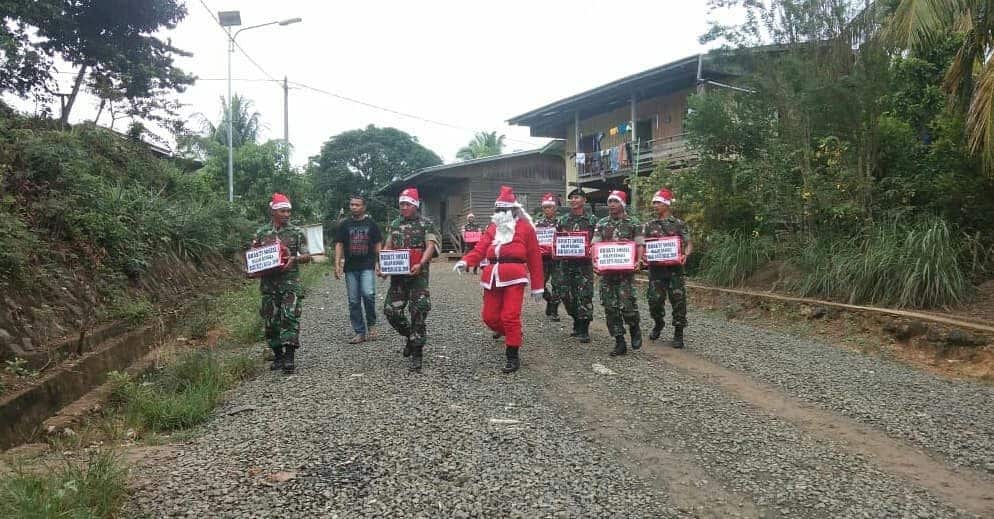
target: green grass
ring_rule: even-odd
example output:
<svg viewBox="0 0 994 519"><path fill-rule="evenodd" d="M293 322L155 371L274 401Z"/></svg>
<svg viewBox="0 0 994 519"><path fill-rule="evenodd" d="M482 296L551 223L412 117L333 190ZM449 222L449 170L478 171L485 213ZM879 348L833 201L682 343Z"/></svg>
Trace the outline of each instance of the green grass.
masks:
<svg viewBox="0 0 994 519"><path fill-rule="evenodd" d="M700 277L719 285L728 286L737 286L764 265L774 258L776 246L772 239L763 237L755 237L739 234L716 234L708 242L699 273Z"/></svg>
<svg viewBox="0 0 994 519"><path fill-rule="evenodd" d="M86 462L66 462L62 467L45 474L32 473L19 468L9 475L0 478L0 517L33 519L70 517L75 518L114 518L126 498L126 469L110 450L91 453Z"/></svg>

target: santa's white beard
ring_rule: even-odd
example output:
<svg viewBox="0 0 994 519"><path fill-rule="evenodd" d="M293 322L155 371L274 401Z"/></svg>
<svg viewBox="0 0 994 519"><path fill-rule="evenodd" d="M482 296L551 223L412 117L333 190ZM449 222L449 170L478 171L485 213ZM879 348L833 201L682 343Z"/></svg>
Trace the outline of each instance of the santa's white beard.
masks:
<svg viewBox="0 0 994 519"><path fill-rule="evenodd" d="M517 220L511 211L496 212L490 220L496 225L494 244L497 245L508 243L513 239Z"/></svg>

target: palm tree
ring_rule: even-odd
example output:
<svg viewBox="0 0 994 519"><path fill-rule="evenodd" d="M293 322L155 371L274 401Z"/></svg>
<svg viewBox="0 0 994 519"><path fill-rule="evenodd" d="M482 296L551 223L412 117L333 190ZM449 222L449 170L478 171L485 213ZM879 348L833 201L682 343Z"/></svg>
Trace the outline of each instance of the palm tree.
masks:
<svg viewBox="0 0 994 519"><path fill-rule="evenodd" d="M491 132L478 132L470 143L466 146L460 149L456 154L456 158L463 160L469 160L491 156L498 155L502 153L505 143L505 135L497 136L497 131Z"/></svg>
<svg viewBox="0 0 994 519"><path fill-rule="evenodd" d="M903 47L912 48L930 45L937 37L953 32L962 35L962 43L952 63L946 73L943 86L957 104L966 108L968 138L971 151L980 155L988 174L994 173L994 58L994 19L991 15L992 2L988 0L901 0L886 29L889 37Z"/></svg>
<svg viewBox="0 0 994 519"><path fill-rule="evenodd" d="M228 141L228 119L229 113L235 114L232 120L232 147L239 147L246 143L257 142L261 128L260 113L253 110L254 106L252 101L236 93L232 97L232 105L230 111L222 97L221 102L222 109L219 124L216 126L208 120L204 120L204 132L211 140L227 147Z"/></svg>

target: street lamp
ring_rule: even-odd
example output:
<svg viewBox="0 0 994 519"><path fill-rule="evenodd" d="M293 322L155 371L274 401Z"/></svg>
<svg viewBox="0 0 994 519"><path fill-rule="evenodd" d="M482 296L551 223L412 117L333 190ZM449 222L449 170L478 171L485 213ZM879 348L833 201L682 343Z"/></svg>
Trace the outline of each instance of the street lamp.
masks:
<svg viewBox="0 0 994 519"><path fill-rule="evenodd" d="M242 31L273 25L284 26L301 22L302 18L298 17L265 23L242 28L232 34L231 27L241 26L240 11L219 11L218 18L220 25L226 29L228 36L228 69L227 80L228 102L228 193L229 203L233 201L233 113L234 108L232 95L231 76L231 57L235 49L235 39Z"/></svg>

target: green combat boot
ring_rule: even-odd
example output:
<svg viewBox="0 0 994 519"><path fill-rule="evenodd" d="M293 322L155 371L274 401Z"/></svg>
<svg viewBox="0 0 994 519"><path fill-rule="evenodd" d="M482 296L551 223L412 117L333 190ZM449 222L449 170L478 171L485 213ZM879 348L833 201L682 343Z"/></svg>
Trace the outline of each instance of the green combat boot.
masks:
<svg viewBox="0 0 994 519"><path fill-rule="evenodd" d="M609 356L616 356L625 355L627 352L627 347L626 342L624 336L615 336L616 343L615 348L610 352Z"/></svg>
<svg viewBox="0 0 994 519"><path fill-rule="evenodd" d="M272 363L270 367L270 371L277 371L282 369L284 365L284 360L283 349L285 349L281 346L272 349L274 356Z"/></svg>
<svg viewBox="0 0 994 519"><path fill-rule="evenodd" d="M284 348L285 350L283 366L283 373L288 374L294 373L295 369L294 356L295 358L295 350L296 348L292 345L286 345Z"/></svg>
<svg viewBox="0 0 994 519"><path fill-rule="evenodd" d="M519 348L512 348L508 347L506 350L506 364L504 368L502 368L502 372L506 374L516 372L520 367Z"/></svg>
<svg viewBox="0 0 994 519"><path fill-rule="evenodd" d="M641 330L639 325L635 325L630 327L631 343L631 350L635 351L640 349L643 343L642 338Z"/></svg>
<svg viewBox="0 0 994 519"><path fill-rule="evenodd" d="M678 349L684 348L683 327L674 327L674 336L672 342L672 347Z"/></svg>
<svg viewBox="0 0 994 519"><path fill-rule="evenodd" d="M665 323L662 321L655 322L655 323L649 336L650 340L654 341L660 338L661 333L665 326Z"/></svg>

